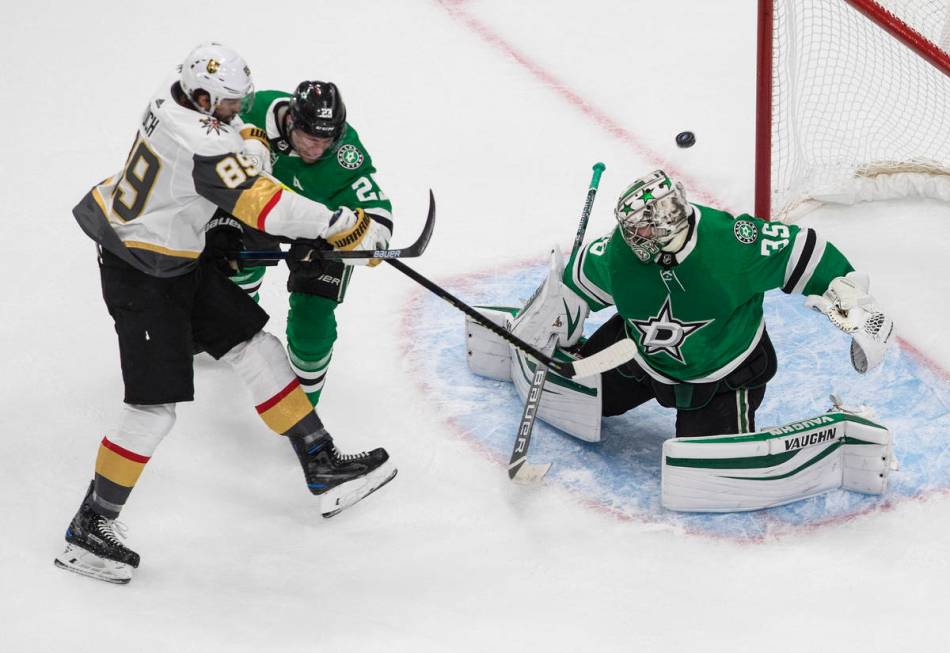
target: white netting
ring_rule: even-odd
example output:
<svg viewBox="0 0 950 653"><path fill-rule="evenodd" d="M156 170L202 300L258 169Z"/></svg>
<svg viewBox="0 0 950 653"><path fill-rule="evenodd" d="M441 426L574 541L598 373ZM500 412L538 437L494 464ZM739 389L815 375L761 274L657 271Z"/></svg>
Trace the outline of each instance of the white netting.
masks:
<svg viewBox="0 0 950 653"><path fill-rule="evenodd" d="M910 194L927 194L950 200L950 78L843 0L775 0L773 30L772 172L771 183L772 216L787 219L817 201L851 202ZM883 0L879 3L926 38L946 50L950 44L950 0Z"/></svg>

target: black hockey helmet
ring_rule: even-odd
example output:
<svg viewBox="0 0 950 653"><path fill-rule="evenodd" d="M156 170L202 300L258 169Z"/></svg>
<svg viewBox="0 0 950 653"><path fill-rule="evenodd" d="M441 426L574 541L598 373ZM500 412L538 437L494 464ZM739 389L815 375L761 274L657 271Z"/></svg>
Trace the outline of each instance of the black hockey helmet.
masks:
<svg viewBox="0 0 950 653"><path fill-rule="evenodd" d="M321 138L333 138L335 142L339 141L346 129L346 109L338 88L333 82L303 81L297 87L290 101L289 108L292 128L297 128L310 135Z"/></svg>

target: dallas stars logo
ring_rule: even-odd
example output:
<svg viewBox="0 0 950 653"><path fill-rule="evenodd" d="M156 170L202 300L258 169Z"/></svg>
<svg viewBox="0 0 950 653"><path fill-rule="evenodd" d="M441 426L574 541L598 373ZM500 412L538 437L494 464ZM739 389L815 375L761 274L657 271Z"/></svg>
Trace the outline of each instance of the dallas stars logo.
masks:
<svg viewBox="0 0 950 653"><path fill-rule="evenodd" d="M344 168L348 170L354 170L358 168L362 165L364 159L363 155L356 147L351 144L344 144L337 152L338 163Z"/></svg>
<svg viewBox="0 0 950 653"><path fill-rule="evenodd" d="M670 298L668 295L660 310L659 314L646 320L640 320L628 319L629 324L639 332L641 344L645 349L647 355L659 353L665 353L675 360L682 364L687 364L681 350L687 338L714 320L687 322L676 319L671 310Z"/></svg>
<svg viewBox="0 0 950 653"><path fill-rule="evenodd" d="M752 244L757 240L758 236L757 228L753 222L746 220L737 220L734 225L734 234L737 240L744 244Z"/></svg>

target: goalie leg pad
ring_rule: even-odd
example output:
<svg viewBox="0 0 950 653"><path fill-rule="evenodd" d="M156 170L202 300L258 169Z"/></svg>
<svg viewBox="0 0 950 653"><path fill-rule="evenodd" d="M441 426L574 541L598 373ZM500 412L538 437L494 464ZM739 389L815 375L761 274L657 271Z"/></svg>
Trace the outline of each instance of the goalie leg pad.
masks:
<svg viewBox="0 0 950 653"><path fill-rule="evenodd" d="M502 381L511 381L511 364L510 343L466 315L465 321L468 367L475 374ZM476 306L477 311L499 327L506 328L506 322L517 312L517 308L491 308Z"/></svg>
<svg viewBox="0 0 950 653"><path fill-rule="evenodd" d="M837 412L750 434L676 439L667 440L663 445L661 503L668 510L695 512L730 512L754 510L778 506L840 488L875 494L884 492L894 456L883 455L891 447L891 435L885 427L854 415Z"/></svg>
<svg viewBox="0 0 950 653"><path fill-rule="evenodd" d="M582 379L569 380L549 371L544 387L537 414L538 418L572 436L587 442L599 442L601 438L602 397L602 376L598 374ZM535 373L537 362L511 346L511 359L510 377L521 400L525 401ZM555 358L560 357L559 352L555 351Z"/></svg>
<svg viewBox="0 0 950 653"><path fill-rule="evenodd" d="M882 494L886 488L890 472L899 469L898 462L893 450L893 446L889 432L869 422L853 422L848 424L846 441L842 446L842 488L866 494Z"/></svg>

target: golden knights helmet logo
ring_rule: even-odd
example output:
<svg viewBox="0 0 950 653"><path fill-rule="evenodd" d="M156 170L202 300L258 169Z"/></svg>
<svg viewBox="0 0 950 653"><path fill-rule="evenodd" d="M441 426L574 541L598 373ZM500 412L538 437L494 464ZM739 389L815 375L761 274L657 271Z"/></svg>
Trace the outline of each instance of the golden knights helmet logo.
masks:
<svg viewBox="0 0 950 653"><path fill-rule="evenodd" d="M243 99L252 94L254 87L249 68L237 52L226 46L216 43L206 43L198 46L188 54L180 68L180 85L185 94L194 101L198 90L208 93L210 106L205 108L196 105L197 110L211 116L222 99Z"/></svg>

